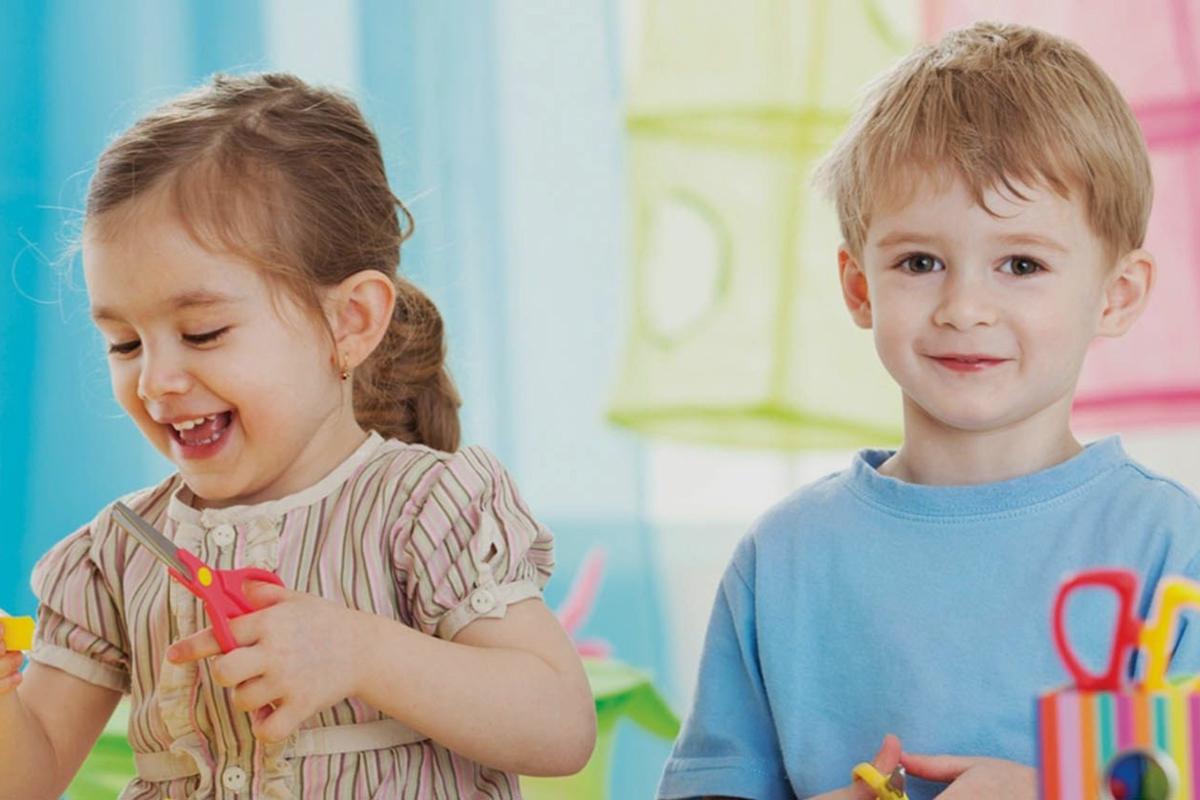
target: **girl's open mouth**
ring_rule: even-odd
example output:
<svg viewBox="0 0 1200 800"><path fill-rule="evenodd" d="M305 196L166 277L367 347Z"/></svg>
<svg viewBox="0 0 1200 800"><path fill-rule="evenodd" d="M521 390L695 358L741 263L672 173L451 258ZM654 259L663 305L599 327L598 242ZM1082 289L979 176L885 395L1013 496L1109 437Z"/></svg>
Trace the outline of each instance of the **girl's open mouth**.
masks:
<svg viewBox="0 0 1200 800"><path fill-rule="evenodd" d="M173 440L185 458L203 458L215 454L226 437L232 424L234 411L225 411L194 420L180 427L170 426Z"/></svg>

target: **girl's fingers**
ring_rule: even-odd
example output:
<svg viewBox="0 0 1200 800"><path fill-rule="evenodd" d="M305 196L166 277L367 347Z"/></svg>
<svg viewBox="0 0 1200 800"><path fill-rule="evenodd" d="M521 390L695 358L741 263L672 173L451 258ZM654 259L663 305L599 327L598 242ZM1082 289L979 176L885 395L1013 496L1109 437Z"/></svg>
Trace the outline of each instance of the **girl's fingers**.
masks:
<svg viewBox="0 0 1200 800"><path fill-rule="evenodd" d="M0 676L7 677L12 674L18 673L23 663L24 659L23 653L16 651L12 651L0 655Z"/></svg>
<svg viewBox="0 0 1200 800"><path fill-rule="evenodd" d="M256 712L260 709L268 706L274 701L278 699L278 694L264 678L254 678L238 686L233 692L232 697L235 707L245 712Z"/></svg>
<svg viewBox="0 0 1200 800"><path fill-rule="evenodd" d="M257 738L268 743L279 742L286 738L297 728L304 719L293 719L295 713L293 704L282 703L271 709L260 709L253 714L252 731Z"/></svg>
<svg viewBox="0 0 1200 800"><path fill-rule="evenodd" d="M6 693L16 688L22 680L22 673L17 672L0 679L0 694Z"/></svg>
<svg viewBox="0 0 1200 800"><path fill-rule="evenodd" d="M226 687L235 687L262 674L265 666L262 662L260 649L252 647L240 647L227 654L220 655L214 658L211 663L212 676L219 685Z"/></svg>

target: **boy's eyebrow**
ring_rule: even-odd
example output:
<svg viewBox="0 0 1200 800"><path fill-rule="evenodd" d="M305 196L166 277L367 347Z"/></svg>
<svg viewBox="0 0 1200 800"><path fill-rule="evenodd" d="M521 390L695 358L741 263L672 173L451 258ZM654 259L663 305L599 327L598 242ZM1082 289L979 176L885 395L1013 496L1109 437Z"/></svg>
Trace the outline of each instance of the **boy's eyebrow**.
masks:
<svg viewBox="0 0 1200 800"><path fill-rule="evenodd" d="M182 292L170 298L166 304L171 310L175 311L198 307L207 307L235 303L237 298L217 291L199 289ZM121 317L115 310L102 306L92 308L91 315L94 320L120 321Z"/></svg>
<svg viewBox="0 0 1200 800"><path fill-rule="evenodd" d="M1008 244L1024 244L1040 246L1057 251L1064 254L1068 252L1066 247L1051 238L1031 233L1014 233L998 237L997 240Z"/></svg>
<svg viewBox="0 0 1200 800"><path fill-rule="evenodd" d="M1068 251L1066 247L1051 238L1031 233L1012 233L994 237L995 241L1011 245L1033 245L1040 246L1066 254ZM882 238L875 246L882 248L900 244L909 244L924 245L938 242L937 237L930 237L915 233L903 232L894 232Z"/></svg>
<svg viewBox="0 0 1200 800"><path fill-rule="evenodd" d="M923 245L937 242L937 238L921 235L921 234L898 231L889 234L881 239L875 246L880 247L887 247L899 244L912 244Z"/></svg>

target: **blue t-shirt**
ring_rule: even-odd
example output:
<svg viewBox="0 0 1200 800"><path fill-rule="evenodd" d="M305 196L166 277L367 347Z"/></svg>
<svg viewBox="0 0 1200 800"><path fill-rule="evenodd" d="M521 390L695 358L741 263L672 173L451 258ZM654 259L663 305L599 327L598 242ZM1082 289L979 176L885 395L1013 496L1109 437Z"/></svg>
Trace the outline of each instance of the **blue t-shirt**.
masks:
<svg viewBox="0 0 1200 800"><path fill-rule="evenodd" d="M717 593L706 636L694 704L661 779L659 798L724 795L762 800L810 796L847 785L855 763L872 759L885 733L896 733L907 752L990 756L1035 765L1034 702L1037 695L1070 682L1052 642L1051 619L1054 596L1065 575L1100 566L1133 568L1142 578L1141 614L1145 617L1158 579L1170 573L1200 580L1200 505L1190 491L1130 460L1116 436L1093 443L1072 459L1042 471L1000 482L967 486L919 486L881 475L876 468L892 454L881 450L862 450L849 468L797 491L762 517L738 546ZM1085 665L1095 668L1107 659L1116 599L1097 590L1068 605L1068 635ZM1171 675L1200 671L1200 638L1183 618ZM945 787L909 778L911 800L932 797Z"/></svg>

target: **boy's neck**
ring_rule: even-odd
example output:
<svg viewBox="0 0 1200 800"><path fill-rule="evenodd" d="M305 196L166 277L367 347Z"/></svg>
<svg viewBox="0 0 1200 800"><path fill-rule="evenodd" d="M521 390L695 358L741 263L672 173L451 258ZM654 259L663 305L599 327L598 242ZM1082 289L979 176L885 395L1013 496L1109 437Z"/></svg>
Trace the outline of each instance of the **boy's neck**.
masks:
<svg viewBox="0 0 1200 800"><path fill-rule="evenodd" d="M911 414L905 409L905 440L901 448L877 469L880 474L915 484L934 485L972 485L1012 479L1048 468L1074 457L1083 449L1068 427L1066 413L1052 413L1022 421L1013 427L989 431L965 431L946 427L918 414Z"/></svg>

